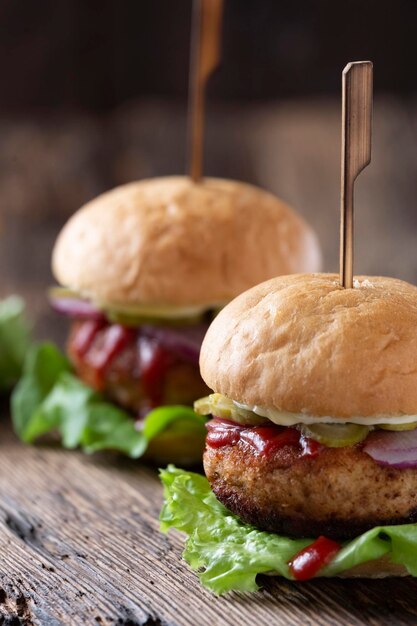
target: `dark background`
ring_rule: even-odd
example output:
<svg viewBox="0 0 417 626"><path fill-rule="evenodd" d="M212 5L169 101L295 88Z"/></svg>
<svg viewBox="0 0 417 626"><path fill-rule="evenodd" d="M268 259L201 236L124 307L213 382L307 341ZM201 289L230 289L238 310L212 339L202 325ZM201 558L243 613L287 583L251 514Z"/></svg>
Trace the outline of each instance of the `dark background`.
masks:
<svg viewBox="0 0 417 626"><path fill-rule="evenodd" d="M183 99L186 95L191 9L191 0L3 0L0 4L0 72L2 83L0 110L18 112L71 109L99 113L117 106L129 99L149 95ZM410 0L389 1L379 0L301 0L290 2L275 0L225 0L222 66L210 84L209 93L212 98L233 101L309 96L339 92L341 70L348 60L373 59L376 69L376 90L404 94L415 93L417 79L412 67L417 53L417 2Z"/></svg>

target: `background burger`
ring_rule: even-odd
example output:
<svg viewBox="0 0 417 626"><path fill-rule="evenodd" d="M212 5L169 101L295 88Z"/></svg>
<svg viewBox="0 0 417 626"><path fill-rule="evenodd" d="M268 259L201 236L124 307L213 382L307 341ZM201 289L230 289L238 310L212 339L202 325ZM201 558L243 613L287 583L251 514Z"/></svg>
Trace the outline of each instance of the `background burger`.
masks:
<svg viewBox="0 0 417 626"><path fill-rule="evenodd" d="M309 226L289 207L271 194L246 184L211 178L196 184L184 176L141 181L122 186L100 196L80 209L64 227L54 248L52 264L55 276L63 288L52 290L51 300L55 309L70 316L71 328L68 343L68 354L79 377L90 386L130 412L134 418L142 418L152 409L160 405L191 405L195 399L208 392L198 370L198 359L201 341L214 314L235 296L251 286L274 275L319 269L320 253L316 238Z"/></svg>
<svg viewBox="0 0 417 626"><path fill-rule="evenodd" d="M342 289L335 275L309 274L276 278L248 290L223 309L211 325L203 343L200 362L203 379L216 393L195 403L197 412L213 415L209 423L204 463L207 479L172 469L162 473L167 498L162 514L163 528L176 527L190 534L185 556L195 569L206 568L201 578L208 587L219 593L233 589L254 590L256 574L274 572L300 581L317 576L360 576L417 575L417 469L417 288L399 280L377 277L357 277L353 289Z"/></svg>

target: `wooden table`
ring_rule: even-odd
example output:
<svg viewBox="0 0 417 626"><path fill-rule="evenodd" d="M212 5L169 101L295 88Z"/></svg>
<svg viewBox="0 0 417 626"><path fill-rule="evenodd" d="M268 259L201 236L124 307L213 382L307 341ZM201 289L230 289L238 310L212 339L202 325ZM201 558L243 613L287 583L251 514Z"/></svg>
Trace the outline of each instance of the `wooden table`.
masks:
<svg viewBox="0 0 417 626"><path fill-rule="evenodd" d="M26 447L19 443L10 430L7 403L3 404L0 432L0 624L52 626L64 624L176 626L277 625L397 625L417 623L417 580L397 579L367 581L319 580L303 584L263 578L264 590L252 595L234 594L218 599L202 589L195 575L181 561L182 537L174 531L167 536L158 533L158 517L162 496L156 470L112 455L86 456L52 447ZM49 312L43 292L51 280L48 268L51 245L59 227L74 207L102 189L133 177L178 171L178 144L182 136L183 110L145 102L99 123L88 120L45 121L41 125L3 122L0 145L0 220L0 296L15 291L25 296L39 337L64 338L65 324ZM312 102L245 108L216 108L211 119L207 160L211 173L247 179L278 191L300 209L316 227L323 242L326 270L337 268L339 137L338 103ZM416 106L387 99L376 103L374 163L358 184L358 211L357 270L390 274L417 282L416 232Z"/></svg>

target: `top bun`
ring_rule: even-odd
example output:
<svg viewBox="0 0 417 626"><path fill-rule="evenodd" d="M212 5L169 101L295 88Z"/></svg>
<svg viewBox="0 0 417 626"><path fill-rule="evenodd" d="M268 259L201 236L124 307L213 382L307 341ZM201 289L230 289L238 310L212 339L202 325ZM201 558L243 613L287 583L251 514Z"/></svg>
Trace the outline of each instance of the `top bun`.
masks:
<svg viewBox="0 0 417 626"><path fill-rule="evenodd" d="M320 252L316 237L307 224L287 205L269 193L244 183L210 178L196 184L186 177L168 177L145 180L121 186L98 197L76 212L61 231L53 252L53 272L59 282L100 304L185 306L190 305L210 306L224 303L255 284L276 275L320 269Z"/></svg>
<svg viewBox="0 0 417 626"><path fill-rule="evenodd" d="M317 416L352 418L356 416L401 415L417 415L417 288L403 281L381 277L356 277L352 290L340 287L337 275L322 274L276 277L245 292L224 308L212 323L203 342L200 359L202 377L210 388L244 404Z"/></svg>

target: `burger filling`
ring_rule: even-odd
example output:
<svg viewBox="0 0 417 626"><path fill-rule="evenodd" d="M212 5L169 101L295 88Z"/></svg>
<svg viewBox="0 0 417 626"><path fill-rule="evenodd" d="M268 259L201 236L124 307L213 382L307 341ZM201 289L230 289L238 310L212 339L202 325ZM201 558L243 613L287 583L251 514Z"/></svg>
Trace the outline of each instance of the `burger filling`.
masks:
<svg viewBox="0 0 417 626"><path fill-rule="evenodd" d="M67 348L70 358L79 377L90 386L99 391L123 407L140 416L146 415L151 409L164 404L192 404L196 397L206 392L207 388L200 377L198 367L198 351L207 326L201 324L183 328L153 327L149 325L132 328L102 320L75 320L72 324Z"/></svg>
<svg viewBox="0 0 417 626"><path fill-rule="evenodd" d="M198 360L202 341L209 324L220 305L177 307L161 305L114 305L103 303L98 304L69 289L58 287L50 289L49 296L51 305L54 310L71 318L72 324L67 347L68 353L78 376L87 384L124 408L141 417L157 406L164 405L192 405L194 400L208 391L199 374Z"/></svg>
<svg viewBox="0 0 417 626"><path fill-rule="evenodd" d="M417 467L417 427L416 416L377 416L357 418L348 423L343 423L340 418L316 417L248 406L234 401L221 394L216 393L199 400L194 404L196 412L205 415L211 415L213 419L207 424L208 434L206 443L209 447L216 448L236 444L240 441L244 442L256 452L266 454L271 453L279 448L290 446L297 449L300 456L315 456L326 448L341 448L351 446L358 446L378 463L398 467Z"/></svg>

